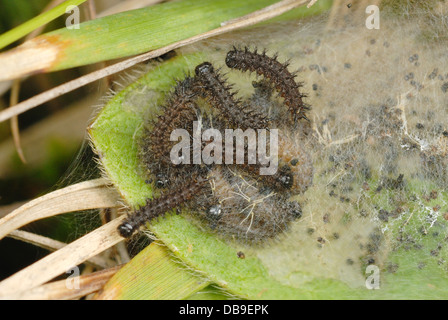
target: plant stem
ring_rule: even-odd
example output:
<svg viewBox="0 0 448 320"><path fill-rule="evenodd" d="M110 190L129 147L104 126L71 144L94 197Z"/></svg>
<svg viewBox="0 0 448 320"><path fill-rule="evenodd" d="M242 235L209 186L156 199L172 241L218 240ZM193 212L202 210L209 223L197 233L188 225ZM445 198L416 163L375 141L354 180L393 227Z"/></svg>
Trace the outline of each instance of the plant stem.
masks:
<svg viewBox="0 0 448 320"><path fill-rule="evenodd" d="M1 35L0 36L0 49L1 49L18 40L39 27L46 24L62 15L66 13L67 7L72 5L77 6L81 4L87 0L67 0L54 8L39 15L32 19L31 19L15 28L8 31Z"/></svg>

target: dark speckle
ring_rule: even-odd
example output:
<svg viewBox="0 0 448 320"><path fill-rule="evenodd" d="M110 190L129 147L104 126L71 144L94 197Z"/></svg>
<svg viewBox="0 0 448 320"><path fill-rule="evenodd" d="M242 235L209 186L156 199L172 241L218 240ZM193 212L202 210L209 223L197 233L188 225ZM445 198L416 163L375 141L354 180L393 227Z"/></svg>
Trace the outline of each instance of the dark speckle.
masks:
<svg viewBox="0 0 448 320"><path fill-rule="evenodd" d="M441 88L444 93L448 92L448 82L445 82L441 87Z"/></svg>
<svg viewBox="0 0 448 320"><path fill-rule="evenodd" d="M436 68L431 72L432 73L428 75L428 78L432 80L432 79L436 78L436 77L438 73L438 69Z"/></svg>
<svg viewBox="0 0 448 320"><path fill-rule="evenodd" d="M424 86L420 83L413 80L411 81L411 85L413 85L419 92L423 87Z"/></svg>
<svg viewBox="0 0 448 320"><path fill-rule="evenodd" d="M369 184L365 181L364 180L362 187L362 189L366 191L370 190Z"/></svg>
<svg viewBox="0 0 448 320"><path fill-rule="evenodd" d="M389 218L389 214L390 215L388 211L383 209L382 208L379 212L378 217L381 221L388 222Z"/></svg>
<svg viewBox="0 0 448 320"><path fill-rule="evenodd" d="M410 74L405 75L404 80L407 81L411 79L413 79L414 75L413 73L408 73Z"/></svg>
<svg viewBox="0 0 448 320"><path fill-rule="evenodd" d="M417 61L419 57L418 54L414 54L414 55L409 57L409 62L415 62Z"/></svg>
<svg viewBox="0 0 448 320"><path fill-rule="evenodd" d="M388 263L387 267L387 271L390 273L395 273L398 269L399 265L398 267L398 264L392 263Z"/></svg>
<svg viewBox="0 0 448 320"><path fill-rule="evenodd" d="M364 209L361 209L359 213L361 217L367 217L368 216L368 212Z"/></svg>
<svg viewBox="0 0 448 320"><path fill-rule="evenodd" d="M419 229L420 233L423 235L427 235L428 233L426 229L425 230L424 226L421 226Z"/></svg>
<svg viewBox="0 0 448 320"><path fill-rule="evenodd" d="M432 190L430 193L430 198L433 199L437 199L438 195L438 194L437 190Z"/></svg>
<svg viewBox="0 0 448 320"><path fill-rule="evenodd" d="M417 266L419 270L420 268L420 270L423 269L426 265L426 263L422 262L419 262Z"/></svg>

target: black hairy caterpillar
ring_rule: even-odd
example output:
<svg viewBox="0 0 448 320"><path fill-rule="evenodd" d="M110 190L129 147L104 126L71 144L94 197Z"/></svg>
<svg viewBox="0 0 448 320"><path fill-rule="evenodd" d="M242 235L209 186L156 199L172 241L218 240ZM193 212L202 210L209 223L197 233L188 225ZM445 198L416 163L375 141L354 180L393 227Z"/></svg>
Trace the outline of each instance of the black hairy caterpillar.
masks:
<svg viewBox="0 0 448 320"><path fill-rule="evenodd" d="M308 120L304 112L310 108L301 99L307 96L298 90L304 84L295 82L296 73L290 73L287 68L290 64L286 63L280 63L277 59L277 54L273 57L267 56L265 50L260 54L256 49L252 53L247 47L243 50L240 50L235 47L230 51L228 52L225 60L226 64L229 68L245 71L255 72L259 75L263 76L270 81L279 92L284 99L284 102L288 107L293 116L294 122L302 118Z"/></svg>
<svg viewBox="0 0 448 320"><path fill-rule="evenodd" d="M301 207L297 202L288 200L291 195L304 192L312 184L313 168L311 159L295 132L297 123L286 120L288 112L275 112L273 118L267 116L266 109L258 105L259 101L276 108L280 106L278 102L271 101L271 94L274 86L285 99L284 103L294 114L294 121L302 118L307 119L304 111L308 109L301 100L303 96L297 89L302 85L295 83L293 76L276 59L250 52L246 49L246 56L259 62L252 63L253 69L263 75L267 79L259 83L254 83L255 92L253 97L247 100L235 97L236 92L231 91L232 85L228 84L210 62L204 62L195 67L195 77L188 76L182 81L178 81L162 108L162 113L147 125L140 144L141 161L151 176L151 181L155 181L155 186L165 189L160 196L147 201L146 205L138 209L127 218L118 229L122 237L130 237L146 222L163 215L168 211L181 206L187 207L200 218L208 223L212 229L225 234L231 234L243 239L261 241L267 238L271 238L287 229L289 223L301 216ZM193 140L193 121L198 121L203 129L211 128L216 129L224 136L225 129L249 129L278 130L278 171L270 175L259 175L260 163L250 164L246 162L239 164L174 164L168 160L173 143L170 139L171 132L175 129L184 129L188 132L189 140ZM213 114L206 114L201 108L200 98L210 106ZM202 151L211 141L201 141ZM231 64L236 68L244 71L252 69ZM248 160L248 153L245 148L244 160ZM224 158L225 146L220 151ZM227 57L232 56L235 50L229 52ZM282 128L272 128L274 123ZM300 102L294 101L299 96ZM193 153L191 146L188 152Z"/></svg>
<svg viewBox="0 0 448 320"><path fill-rule="evenodd" d="M146 204L140 208L134 214L130 216L119 226L118 230L123 237L130 237L142 225L146 222L152 220L181 205L196 195L206 184L207 180L200 177L196 179L194 179L172 191L157 198L147 200Z"/></svg>
<svg viewBox="0 0 448 320"><path fill-rule="evenodd" d="M214 68L212 64L208 62L204 62L196 67L195 72L199 82L201 83L204 94L206 96L210 99L210 103L217 108L228 117L232 125L245 129L250 128L255 129L267 127L268 121L266 116L249 107L241 108L239 99L235 100L234 98L235 92L230 92L231 86L226 84L218 72Z"/></svg>
<svg viewBox="0 0 448 320"><path fill-rule="evenodd" d="M277 193L269 189L260 190L252 186L253 181L242 178L238 172L226 168L216 167L209 173L211 188L211 194L204 194L200 195L195 204L191 207L197 215L207 221L212 229L220 233L235 235L238 239L242 239L254 241L261 241L287 230L290 222L301 217L302 213L301 207L297 201L289 201L285 195L281 193ZM202 207L197 207L199 203Z"/></svg>
<svg viewBox="0 0 448 320"><path fill-rule="evenodd" d="M194 88L194 79L190 77L186 77L183 81L177 82L173 93L169 96L168 100L164 106L162 114L158 116L152 124L151 129L146 131L148 133L145 139L148 143L144 145L147 150L142 150L153 158L151 162L160 162L166 165L170 165L171 163L169 155L169 151L173 143L169 143L171 133L174 129L181 128L183 123L190 124L197 118L194 112L197 108L196 102L195 102L197 94ZM165 143L160 143L162 141Z"/></svg>

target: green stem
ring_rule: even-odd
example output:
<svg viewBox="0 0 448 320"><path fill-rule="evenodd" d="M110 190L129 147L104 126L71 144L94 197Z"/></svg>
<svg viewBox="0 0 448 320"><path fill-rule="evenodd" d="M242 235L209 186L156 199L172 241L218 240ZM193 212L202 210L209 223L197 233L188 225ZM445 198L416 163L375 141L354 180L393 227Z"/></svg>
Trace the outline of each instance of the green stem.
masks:
<svg viewBox="0 0 448 320"><path fill-rule="evenodd" d="M67 6L77 6L81 4L87 0L68 0L53 8L43 13L11 30L8 31L1 35L0 36L0 49L1 49L18 40L34 30L48 23L62 15L66 13Z"/></svg>

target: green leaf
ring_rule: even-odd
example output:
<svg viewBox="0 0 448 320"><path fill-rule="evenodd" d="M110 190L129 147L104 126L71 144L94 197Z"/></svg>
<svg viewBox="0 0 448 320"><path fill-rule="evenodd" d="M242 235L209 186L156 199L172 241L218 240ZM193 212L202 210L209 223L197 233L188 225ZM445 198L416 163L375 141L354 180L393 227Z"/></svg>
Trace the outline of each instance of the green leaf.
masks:
<svg viewBox="0 0 448 320"><path fill-rule="evenodd" d="M65 45L60 57L67 57L60 59L49 71L53 71L113 59L134 55L163 47L170 44L220 27L221 23L247 14L275 3L275 0L247 0L243 1L235 0L185 0L169 2L140 9L121 13L82 23L78 30L61 29L48 33L43 37L56 38ZM323 7L329 8L330 1L319 1L323 3L318 5L306 14L313 14L322 11ZM297 15L303 15L307 8L299 8L288 13L288 17L297 17Z"/></svg>
<svg viewBox="0 0 448 320"><path fill-rule="evenodd" d="M42 35L28 41L23 44L0 55L0 61L9 67L0 76L2 80L8 80L38 72L48 72L92 64L98 62L126 57L157 49L220 27L223 22L241 17L257 10L273 4L276 0L248 0L244 1L232 0L186 0L182 1L173 1L135 10L120 13L80 23L78 28L62 28ZM0 36L0 44L6 45L18 37L63 13L61 7L70 4L80 3L86 0L72 0L59 6L15 29ZM312 9L298 8L287 13L283 18L288 18L314 14L330 6L331 0L321 0Z"/></svg>
<svg viewBox="0 0 448 320"><path fill-rule="evenodd" d="M291 270L288 261L297 245L288 242L288 236L266 247L253 247L233 241L224 240L213 234L199 228L186 213L182 215L171 215L151 223L148 227L172 252L179 259L188 267L198 271L203 277L234 295L241 298L256 299L338 299L436 298L447 297L448 279L443 270L434 262L429 263L423 271L417 269L417 259L427 259L428 252L408 252L404 249L389 252L387 259L390 265L396 262L400 266L396 272L387 272L381 269L381 290L368 290L364 287L359 288L352 287L332 276L332 271L319 275L297 265ZM151 195L150 187L139 173L137 155L137 141L142 128L144 109L154 108L163 101L164 94L172 87L175 78L181 78L184 73L193 70L194 66L206 59L200 54L179 56L156 66L142 77L114 96L97 117L90 128L90 135L99 155L105 172L132 207L141 204ZM375 197L373 192L370 204L374 206L380 206L387 202L387 194L381 197ZM307 192L319 194L319 186L326 185L326 181L321 181L316 177L314 189ZM425 213L417 206L412 214L422 220ZM150 257L153 249L150 245L138 255ZM350 224L350 214L347 212L346 228L360 228ZM141 265L138 260L130 262L129 269ZM239 259L236 253L241 250L245 253L245 259ZM319 196L323 205L332 197ZM428 247L434 246L436 240L428 238ZM132 292L120 297L136 297ZM318 168L323 168L325 163L317 164ZM447 194L442 194L443 199L448 200ZM419 185L419 180L410 185Z"/></svg>
<svg viewBox="0 0 448 320"><path fill-rule="evenodd" d="M132 264L128 264L118 271L108 283L104 286L99 298L106 299L130 299L134 300L151 299L158 299L175 300L184 299L201 290L208 286L210 282L206 279L195 274L190 270L186 269L181 262L177 261L163 244L154 242L143 252L134 257Z"/></svg>
<svg viewBox="0 0 448 320"><path fill-rule="evenodd" d="M53 8L27 21L19 26L0 35L0 49L1 49L25 36L32 31L52 21L58 17L66 13L67 7L72 6L77 6L81 4L87 0L68 0Z"/></svg>

